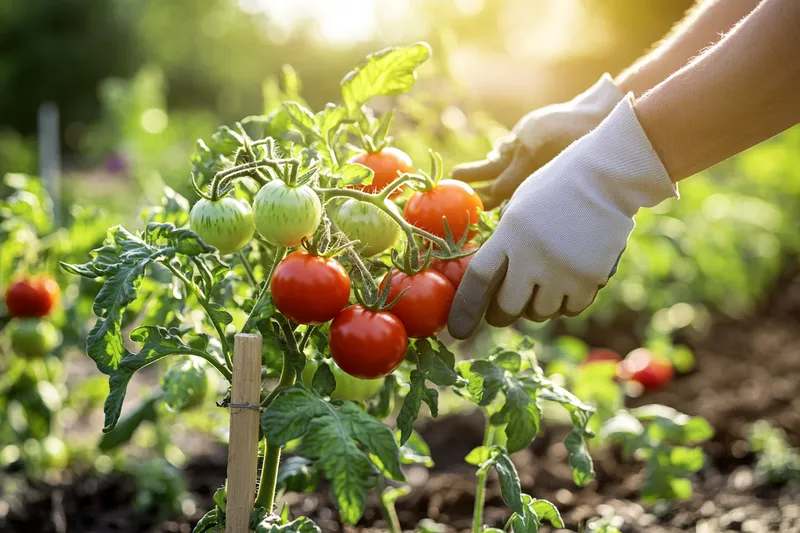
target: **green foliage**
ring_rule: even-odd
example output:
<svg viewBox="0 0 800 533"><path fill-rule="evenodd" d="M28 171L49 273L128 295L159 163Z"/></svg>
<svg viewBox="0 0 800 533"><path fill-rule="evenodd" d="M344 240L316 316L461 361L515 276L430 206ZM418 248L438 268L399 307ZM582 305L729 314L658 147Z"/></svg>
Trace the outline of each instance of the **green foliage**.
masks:
<svg viewBox="0 0 800 533"><path fill-rule="evenodd" d="M627 411L622 411L605 423L601 431L601 435L621 444L624 453L646 462L645 480L641 488L642 498L647 502L655 502L659 500L685 500L690 498L692 493L691 483L687 476L700 470L704 466L705 459L702 449L696 446L712 437L713 431L707 421L700 417L693 417L680 413L669 407L658 405L650 405Z"/></svg>
<svg viewBox="0 0 800 533"><path fill-rule="evenodd" d="M275 400L262 415L261 426L269 442L282 446L295 439L302 437L301 454L314 460L331 483L333 494L343 520L350 525L356 523L363 513L366 502L366 492L372 485L379 472L397 481L404 481L405 477L400 469L400 456L397 442L391 430L367 414L352 402L343 402L339 405L324 401L303 385L296 385Z"/></svg>
<svg viewBox="0 0 800 533"><path fill-rule="evenodd" d="M788 484L796 485L800 484L800 452L789 445L785 431L775 427L763 420L750 425L748 439L751 448L757 455L756 469L760 476L768 483L779 485Z"/></svg>

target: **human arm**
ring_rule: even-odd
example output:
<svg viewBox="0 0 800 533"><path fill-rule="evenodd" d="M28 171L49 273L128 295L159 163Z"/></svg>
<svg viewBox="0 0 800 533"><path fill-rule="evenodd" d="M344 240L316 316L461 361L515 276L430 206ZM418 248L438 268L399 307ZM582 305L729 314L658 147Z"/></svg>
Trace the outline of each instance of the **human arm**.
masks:
<svg viewBox="0 0 800 533"><path fill-rule="evenodd" d="M681 180L730 157L800 122L800 3L796 0L766 0L712 48L678 71L636 101L634 108L643 128L673 181Z"/></svg>
<svg viewBox="0 0 800 533"><path fill-rule="evenodd" d="M653 206L678 194L672 183L718 162L793 125L800 121L800 65L796 59L800 43L800 3L795 0L766 0L729 35L636 102L628 95L595 130L586 135L526 180L513 195L493 235L474 256L461 282L450 314L449 329L454 338L470 336L484 315L491 326L507 326L522 315L537 321L583 312L610 277L634 226L633 217L640 208Z"/></svg>
<svg viewBox="0 0 800 533"><path fill-rule="evenodd" d="M569 101L535 110L523 117L512 130L512 134L500 140L493 151L485 160L460 165L453 169L453 178L469 182L490 182L474 187L490 210L510 197L522 181L557 155L573 142L597 126L623 97L626 92L633 92L637 97L663 80L716 41L738 21L755 8L761 0L708 0L699 3L658 46L615 79L606 75L588 90Z"/></svg>

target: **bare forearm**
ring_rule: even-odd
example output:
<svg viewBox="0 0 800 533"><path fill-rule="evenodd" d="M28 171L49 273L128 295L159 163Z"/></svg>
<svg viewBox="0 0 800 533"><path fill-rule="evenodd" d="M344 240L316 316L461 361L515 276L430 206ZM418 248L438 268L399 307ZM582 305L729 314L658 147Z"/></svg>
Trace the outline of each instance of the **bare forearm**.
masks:
<svg viewBox="0 0 800 533"><path fill-rule="evenodd" d="M705 49L715 43L738 22L755 9L761 0L708 0L697 4L667 38L662 41L656 48L616 78L615 82L625 92L633 92L637 98L677 71Z"/></svg>
<svg viewBox="0 0 800 533"><path fill-rule="evenodd" d="M645 131L673 181L678 181L728 158L800 122L800 62L797 55L800 48L800 2L796 0L764 0L762 4L717 44L636 101L635 110Z"/></svg>

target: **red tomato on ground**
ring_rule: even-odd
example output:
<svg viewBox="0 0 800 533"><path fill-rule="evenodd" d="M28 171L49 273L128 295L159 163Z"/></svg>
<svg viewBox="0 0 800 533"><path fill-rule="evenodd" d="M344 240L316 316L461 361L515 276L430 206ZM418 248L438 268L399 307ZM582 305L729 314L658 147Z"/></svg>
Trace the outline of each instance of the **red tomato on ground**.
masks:
<svg viewBox="0 0 800 533"><path fill-rule="evenodd" d="M11 284L6 290L6 306L10 315L17 318L34 317L42 317L48 315L60 300L60 289L55 280L49 276L43 275L30 278L23 278Z"/></svg>
<svg viewBox="0 0 800 533"><path fill-rule="evenodd" d="M407 202L404 209L404 217L411 224L443 238L445 235L442 217L446 217L449 226L454 238L458 241L470 225L478 222L479 212L483 210L483 204L480 198L468 184L450 179L440 181L432 190L416 192ZM468 238L474 236L475 232L470 230Z"/></svg>
<svg viewBox="0 0 800 533"><path fill-rule="evenodd" d="M403 290L408 289L390 310L403 324L409 337L414 338L426 338L441 332L447 324L448 316L456 291L446 277L434 270L427 269L410 276L398 270L392 272L391 284L387 301L392 302ZM388 274L382 281L380 287L384 288L388 278Z"/></svg>
<svg viewBox="0 0 800 533"><path fill-rule="evenodd" d="M442 274L448 279L455 289L458 289L467 268L474 254L470 254L456 259L444 260L436 258L431 259L430 268ZM462 248L463 251L477 250L477 247L469 244Z"/></svg>
<svg viewBox="0 0 800 533"><path fill-rule="evenodd" d="M332 357L338 366L349 375L362 379L376 379L390 374L401 364L404 359L408 343L408 339L402 322L393 314L383 311L372 311L357 304L343 309L334 320L329 331L329 345Z"/></svg>
<svg viewBox="0 0 800 533"><path fill-rule="evenodd" d="M304 251L296 251L285 257L276 268L271 281L271 290L273 301L277 309L289 319L300 324L314 325L321 324L333 319L347 305L350 295L350 279L348 274L339 262L334 259L314 256Z"/></svg>
<svg viewBox="0 0 800 533"><path fill-rule="evenodd" d="M612 350L604 348L596 348L591 350L586 359L580 365L585 365L597 362L618 362L622 360L621 356Z"/></svg>
<svg viewBox="0 0 800 533"><path fill-rule="evenodd" d="M358 154L349 159L348 162L361 164L373 170L374 174L371 184L357 186L357 188L368 193L375 193L381 191L401 174L413 172L412 160L405 152L393 147L387 147L377 152L369 152ZM393 197L401 193L402 187L399 188L390 195Z"/></svg>
<svg viewBox="0 0 800 533"><path fill-rule="evenodd" d="M619 365L619 374L622 379L639 382L645 390L654 390L663 387L671 381L674 375L674 370L672 364L666 357L655 354L644 348L638 348L629 353L626 357Z"/></svg>

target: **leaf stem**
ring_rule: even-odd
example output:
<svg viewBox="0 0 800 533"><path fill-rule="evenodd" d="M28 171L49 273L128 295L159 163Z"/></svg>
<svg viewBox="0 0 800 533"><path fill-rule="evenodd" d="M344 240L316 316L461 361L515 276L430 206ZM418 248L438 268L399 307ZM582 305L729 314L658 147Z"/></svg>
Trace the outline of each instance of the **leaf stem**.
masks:
<svg viewBox="0 0 800 533"><path fill-rule="evenodd" d="M243 266L247 273L249 279L254 287L258 287L258 282L255 276L254 272L242 250L238 250L237 254Z"/></svg>
<svg viewBox="0 0 800 533"><path fill-rule="evenodd" d="M219 337L220 342L227 369L232 370L232 363L229 344L226 337L224 330L220 324L214 319L209 307L209 298L195 283L190 280L177 268L169 262L161 263L166 267L189 289L194 292L199 302L204 309L209 319L213 325Z"/></svg>
<svg viewBox="0 0 800 533"><path fill-rule="evenodd" d="M486 479L488 474L488 469L479 469L476 475L476 491L473 518L473 533L481 533L483 526L483 511L485 500ZM491 446L494 438L495 428L490 422L487 416L483 444L487 448Z"/></svg>
<svg viewBox="0 0 800 533"><path fill-rule="evenodd" d="M383 516L387 523L388 531L390 533L402 533L402 529L397 514L395 507L394 502L386 502L382 493L379 492L378 497L379 505Z"/></svg>

